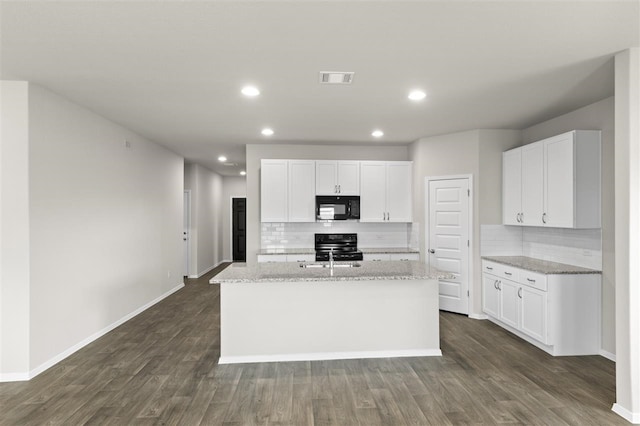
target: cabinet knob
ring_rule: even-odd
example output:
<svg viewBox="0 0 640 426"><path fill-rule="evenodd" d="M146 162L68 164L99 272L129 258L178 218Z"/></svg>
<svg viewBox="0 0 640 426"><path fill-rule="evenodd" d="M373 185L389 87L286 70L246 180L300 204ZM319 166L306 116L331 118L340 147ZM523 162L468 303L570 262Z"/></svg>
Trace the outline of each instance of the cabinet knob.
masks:
<svg viewBox="0 0 640 426"><path fill-rule="evenodd" d="M435 253L435 249L429 249L429 251L432 255L433 254ZM488 268L491 269L493 268Z"/></svg>

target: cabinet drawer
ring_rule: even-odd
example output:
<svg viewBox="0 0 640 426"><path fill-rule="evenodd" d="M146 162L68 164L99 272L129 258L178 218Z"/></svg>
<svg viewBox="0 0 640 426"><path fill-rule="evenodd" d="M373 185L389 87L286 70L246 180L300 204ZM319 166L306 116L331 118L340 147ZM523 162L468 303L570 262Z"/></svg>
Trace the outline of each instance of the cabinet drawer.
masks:
<svg viewBox="0 0 640 426"><path fill-rule="evenodd" d="M483 261L483 272L491 274L499 277L504 278L515 281L519 281L520 271L522 270L510 266L498 263L487 261Z"/></svg>
<svg viewBox="0 0 640 426"><path fill-rule="evenodd" d="M394 254L389 254L389 260L411 261L418 261L419 259L419 254L415 253L392 253Z"/></svg>
<svg viewBox="0 0 640 426"><path fill-rule="evenodd" d="M281 254L283 255L258 255L258 262L261 263L266 263L283 262L287 262L287 255Z"/></svg>
<svg viewBox="0 0 640 426"><path fill-rule="evenodd" d="M389 254L377 253L364 253L363 256L363 260L366 261L386 261L390 260L390 256Z"/></svg>
<svg viewBox="0 0 640 426"><path fill-rule="evenodd" d="M314 262L315 260L315 254L299 254L295 255L287 255L287 261L290 262L296 262L300 263L305 262Z"/></svg>
<svg viewBox="0 0 640 426"><path fill-rule="evenodd" d="M520 270L520 283L543 291L547 291L547 279L546 275L530 271L524 270Z"/></svg>

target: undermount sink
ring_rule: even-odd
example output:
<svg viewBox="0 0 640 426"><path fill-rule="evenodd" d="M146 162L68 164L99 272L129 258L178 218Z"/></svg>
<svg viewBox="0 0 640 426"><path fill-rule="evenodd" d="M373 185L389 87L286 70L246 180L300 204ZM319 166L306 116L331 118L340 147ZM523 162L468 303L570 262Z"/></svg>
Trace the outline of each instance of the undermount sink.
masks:
<svg viewBox="0 0 640 426"><path fill-rule="evenodd" d="M330 264L326 263L301 263L300 266L302 268L331 268ZM333 268L345 268L358 267L362 266L358 263L354 262L349 262L345 263L334 263Z"/></svg>

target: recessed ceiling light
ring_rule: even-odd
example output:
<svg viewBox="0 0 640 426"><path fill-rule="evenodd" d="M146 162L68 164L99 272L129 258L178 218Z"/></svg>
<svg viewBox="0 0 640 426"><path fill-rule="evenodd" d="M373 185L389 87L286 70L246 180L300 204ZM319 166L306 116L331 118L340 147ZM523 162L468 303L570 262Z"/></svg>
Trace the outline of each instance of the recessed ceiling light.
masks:
<svg viewBox="0 0 640 426"><path fill-rule="evenodd" d="M374 137L378 138L383 136L385 134L380 130L375 130L370 134Z"/></svg>
<svg viewBox="0 0 640 426"><path fill-rule="evenodd" d="M246 171L242 170L244 171L240 171L240 175L245 176L246 175Z"/></svg>
<svg viewBox="0 0 640 426"><path fill-rule="evenodd" d="M228 159L224 156L219 156L218 159L220 162L226 162L227 160Z"/></svg>
<svg viewBox="0 0 640 426"><path fill-rule="evenodd" d="M425 98L426 97L426 93L420 90L414 90L409 93L408 98L415 101L421 100Z"/></svg>
<svg viewBox="0 0 640 426"><path fill-rule="evenodd" d="M254 97L259 95L260 93L259 89L253 86L246 86L242 88L241 93L246 96L250 97Z"/></svg>
<svg viewBox="0 0 640 426"><path fill-rule="evenodd" d="M264 128L261 132L262 135L267 136L271 136L275 133L274 132L271 128Z"/></svg>

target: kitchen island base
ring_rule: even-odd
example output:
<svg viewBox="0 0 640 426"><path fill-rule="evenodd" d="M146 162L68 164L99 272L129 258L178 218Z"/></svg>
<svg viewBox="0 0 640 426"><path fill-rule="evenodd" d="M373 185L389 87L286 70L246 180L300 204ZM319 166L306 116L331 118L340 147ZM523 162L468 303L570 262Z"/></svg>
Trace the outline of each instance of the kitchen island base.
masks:
<svg viewBox="0 0 640 426"><path fill-rule="evenodd" d="M397 280L380 280L304 281L221 283L221 351L220 364L236 363L393 357L414 356L440 356L438 294L438 281L434 279Z"/></svg>

